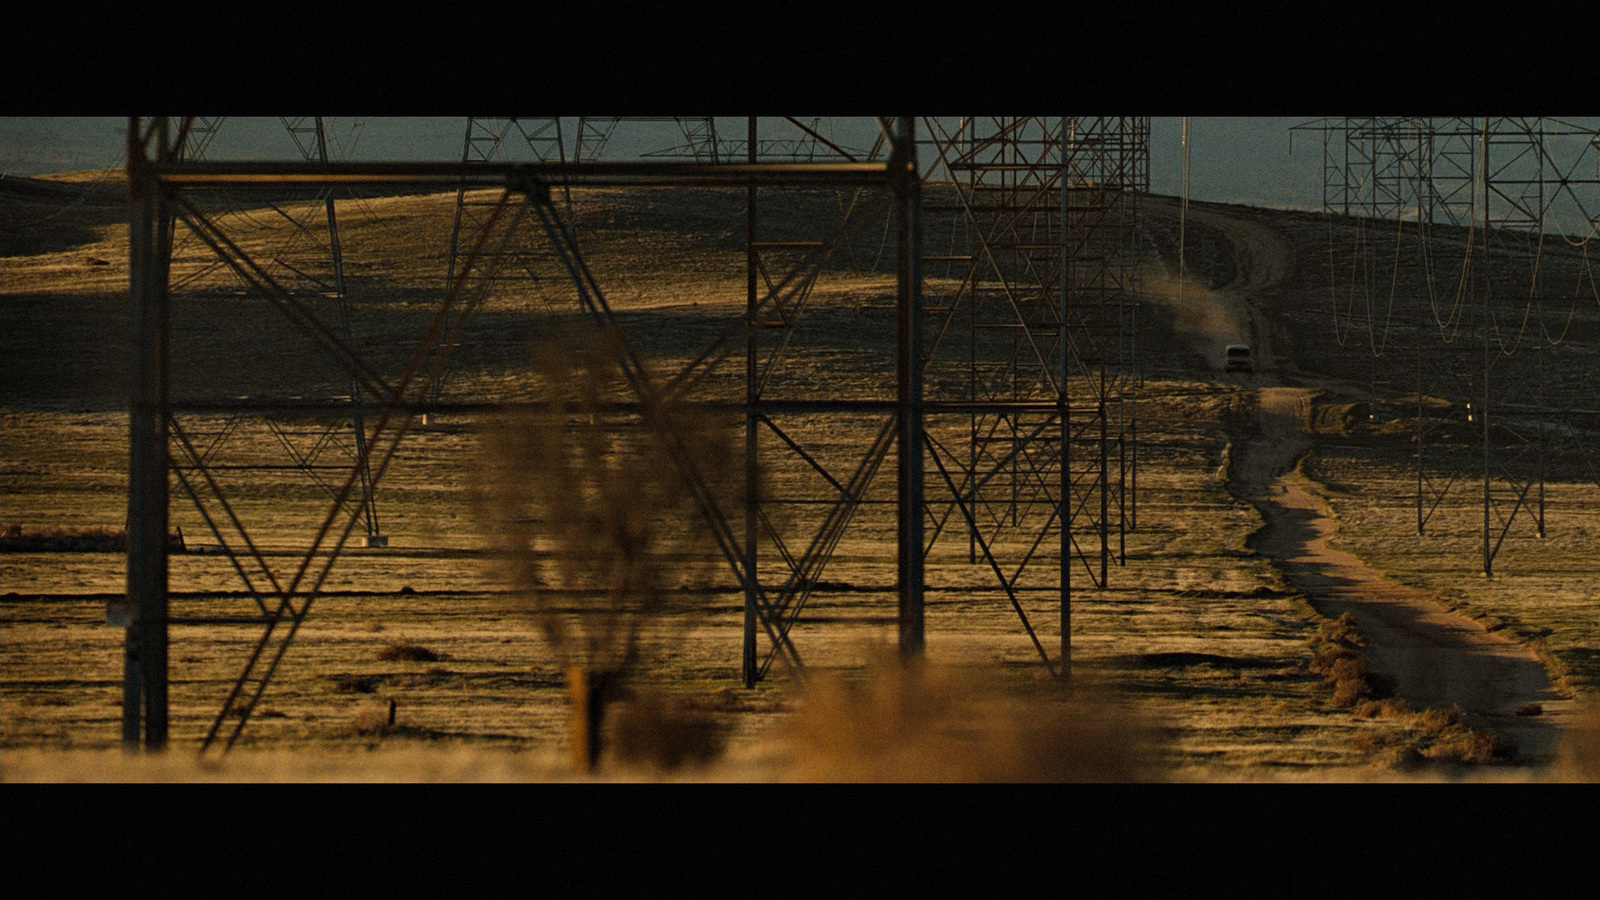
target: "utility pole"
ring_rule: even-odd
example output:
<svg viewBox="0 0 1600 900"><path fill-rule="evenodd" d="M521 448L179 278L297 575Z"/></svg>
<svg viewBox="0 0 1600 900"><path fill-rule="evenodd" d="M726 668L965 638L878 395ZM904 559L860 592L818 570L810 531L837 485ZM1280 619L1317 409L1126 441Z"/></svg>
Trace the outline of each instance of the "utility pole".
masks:
<svg viewBox="0 0 1600 900"><path fill-rule="evenodd" d="M924 592L923 390L921 265L920 176L916 162L913 117L895 119L890 178L899 210L897 237L898 298L897 309L898 518L899 646L902 659L920 657L924 650Z"/></svg>
<svg viewBox="0 0 1600 900"><path fill-rule="evenodd" d="M757 189L753 183L746 188L746 276L747 298L746 321L746 370L744 532L744 590L742 670L745 687L753 687L759 676L756 642L758 618L757 601L757 554L759 483L757 451L757 417L753 407L757 399L758 304ZM757 161L757 119L751 115L747 121L747 162L753 166Z"/></svg>
<svg viewBox="0 0 1600 900"><path fill-rule="evenodd" d="M1485 116L1482 135L1483 203L1482 236L1483 257L1479 276L1482 286L1483 385L1481 417L1482 422L1483 492L1483 569L1485 577L1492 577L1493 552L1491 548L1491 437L1489 415L1491 352L1491 314L1490 293L1493 281L1489 276L1489 229L1490 217L1489 118Z"/></svg>
<svg viewBox="0 0 1600 900"><path fill-rule="evenodd" d="M133 207L130 223L130 293L135 344L135 370L129 408L130 450L127 540L127 596L131 616L125 636L122 744L129 751L166 749L168 734L168 438L170 305L167 287L172 218L156 178L148 172L152 162L168 162L182 145L181 135L174 139L167 118L157 118L142 136L140 118L128 119L129 198ZM149 159L146 151L152 136L156 143L156 160Z"/></svg>

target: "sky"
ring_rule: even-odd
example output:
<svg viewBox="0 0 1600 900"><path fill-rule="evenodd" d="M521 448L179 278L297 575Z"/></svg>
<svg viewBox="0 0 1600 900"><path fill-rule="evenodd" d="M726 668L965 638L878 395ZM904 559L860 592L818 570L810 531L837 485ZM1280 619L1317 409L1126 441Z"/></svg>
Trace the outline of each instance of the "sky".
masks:
<svg viewBox="0 0 1600 900"><path fill-rule="evenodd" d="M1312 208L1319 198L1320 149L1305 132L1294 137L1291 155L1291 127L1313 120L1309 118L1194 117L1191 122L1190 198L1281 208ZM25 176L122 165L125 119L102 117L0 117L0 174ZM455 161L461 158L466 119L437 117L331 118L347 159ZM290 137L276 117L247 117L227 120L212 146L211 158L299 158ZM1150 156L1151 190L1158 194L1178 195L1181 187L1182 153L1180 118L1152 116ZM671 126L640 125L632 126L640 141L660 140L658 149L674 142ZM741 118L718 120L719 130L742 138L745 129ZM861 119L837 121L842 131ZM620 132L615 152L626 152Z"/></svg>
<svg viewBox="0 0 1600 900"><path fill-rule="evenodd" d="M1190 199L1284 209L1319 209L1322 187L1322 135L1312 130L1294 131L1295 126L1315 124L1323 119L1308 117L1193 117L1190 121ZM125 118L89 117L0 117L0 174L27 175L122 166ZM457 161L462 156L466 117L329 117L344 160ZM299 152L279 117L242 117L226 119L207 151L207 159L300 159ZM1578 199L1557 196L1549 211L1552 224L1570 233L1591 232L1600 202L1600 143L1589 149L1581 137L1575 151L1570 137L1546 143L1577 163L1582 184L1573 189ZM1151 117L1150 152L1151 192L1176 197L1182 190L1182 120L1177 117ZM630 123L618 128L604 158L620 159L681 144L684 140L671 122ZM844 146L870 148L876 131L869 118L817 119ZM724 139L744 137L746 122L741 118L718 118L719 133ZM1562 119L1591 132L1600 129L1600 117ZM575 120L564 121L569 148Z"/></svg>

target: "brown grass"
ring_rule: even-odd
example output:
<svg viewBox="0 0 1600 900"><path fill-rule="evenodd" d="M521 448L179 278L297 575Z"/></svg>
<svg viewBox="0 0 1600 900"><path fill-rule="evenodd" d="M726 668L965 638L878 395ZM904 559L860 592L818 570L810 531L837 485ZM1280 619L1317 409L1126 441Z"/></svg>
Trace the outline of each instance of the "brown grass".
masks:
<svg viewBox="0 0 1600 900"><path fill-rule="evenodd" d="M526 739L541 747L556 743L549 736L549 730L542 731L528 727L524 724L527 720L526 714L519 709L517 714L524 717L522 719L508 714L502 717L507 724L497 724L493 728L483 723L492 717L483 710L488 708L483 699L476 696L466 696L464 692L450 693L440 692L429 700L439 712L438 716L443 721L446 717L446 710L451 715L457 715L457 710L463 710L460 715L469 715L463 708L470 707L470 714L477 720L476 724L486 731L493 731L497 728L526 735ZM308 646L296 647L293 655L296 666L293 670L285 672L278 684L274 687L275 691L288 692L295 683L291 679L299 675L302 671L311 670L315 679L315 689L305 691L303 695L311 699L301 700L303 709L318 709L318 705L328 698L328 683L322 673L330 671L338 671L342 667L347 667L351 664L346 659L322 657L314 658L307 654ZM1120 641L1130 643L1137 641L1139 649L1144 649L1151 636L1147 632L1131 630L1125 623L1127 619L1102 614L1099 619L1079 619L1089 623L1090 633L1097 637L1103 637L1108 640ZM435 632L423 632L430 634L429 641L446 641L442 647L438 642L433 644L435 649L447 651L453 660L462 660L460 667L467 671L479 671L472 668L475 660L493 660L497 665L504 658L487 649L474 656L463 648L473 646L463 638L459 638L453 634L446 636L443 632L434 637ZM1217 569L1221 576L1229 579L1230 583L1239 582L1241 586L1247 589L1253 585L1251 571L1249 562L1232 558L1228 564L1234 568L1224 570L1219 567ZM1144 584L1139 579L1149 580L1169 578L1166 574L1158 575L1152 574L1155 568L1146 560L1141 569L1131 566L1127 577L1136 584ZM1341 735L1338 739L1342 743L1346 740L1344 737L1348 723L1347 717L1339 715L1325 715L1317 721L1331 723L1334 727L1330 729L1323 729ZM1218 649L1210 644L1220 632L1209 630L1192 629L1183 634L1197 642L1205 642L1201 649ZM1001 730L1008 728L1021 729L1027 722L1025 716L995 713L994 718L999 724ZM28 685L19 687L17 681L7 683L7 700L11 700L19 692L25 692L24 696L31 696L41 690ZM110 740L114 741L114 730L109 731L102 725L91 724L84 726L73 726L81 729L76 734L88 733L91 739L99 739L99 735L103 732L111 734ZM421 603L413 608L408 608L403 612L392 613L391 621L415 621L414 616L417 612L425 608ZM335 618L334 604L324 604L316 613L317 624L321 624ZM1210 716L1215 719L1214 710L1210 707L1204 707L1185 698L1182 702L1190 705L1194 710L1193 714L1197 720L1202 716ZM516 696L524 693L524 685L519 681L514 690L502 691L500 695L512 695L517 698L511 702L527 704L526 696ZM62 329L35 328L19 329L13 333L41 334L48 332L55 334L69 334ZM41 343L36 346L25 347L29 353L36 356L42 355L44 350L56 347L58 343ZM97 671L84 678L85 684L93 684L108 677L113 678L118 677L114 668L109 676L102 675ZM41 277L35 281L41 285L50 285L50 287L40 287L40 290L63 291L67 289L53 287L59 280L52 275L49 281ZM21 656L16 653L13 644L8 648L13 673L22 669L20 664ZM828 647L827 641L831 639L824 628L823 633L811 639L815 642L807 646L815 647ZM1192 567L1193 572L1209 572L1204 560L1197 559L1191 563L1183 563L1187 567ZM36 671L49 671L48 664L28 661L30 668L26 670L30 675ZM1192 574L1190 568L1186 568L1171 576L1172 581L1197 577ZM1357 709L1380 709L1383 702L1368 700L1358 704ZM1237 734L1254 734L1268 730L1263 728L1253 728L1227 732L1231 739ZM86 710L92 704L88 701L77 699L87 695L81 689L72 694L75 703L80 703ZM221 656L221 652L207 645L196 656ZM405 512L411 514L424 509L433 509L431 498L428 506L418 503L412 507L408 507ZM1299 716L1298 721L1303 721L1306 714L1297 707L1285 711L1285 716ZM1325 229L1319 224L1318 236L1321 240L1322 250L1326 250L1326 238ZM541 658L533 662L522 661L520 668L524 670L536 664L542 665L546 662ZM969 737L969 743L983 743L960 729L957 724L949 727ZM391 281L399 282L397 276L386 273L383 276L385 287ZM1216 520L1213 516L1213 511L1209 506L1205 513L1208 524ZM345 695L342 699L349 702L358 702L366 698ZM488 662L482 662L480 668L486 672L499 672L495 669L490 669ZM1235 627L1243 618L1229 619L1229 628ZM88 632L91 638L97 637L104 628L97 625L98 631ZM1207 430L1202 433L1197 425L1195 433L1207 436L1213 432ZM1508 596L1521 596L1522 592L1503 591ZM123 367L107 367L108 371L121 372ZM74 378L73 383L89 383L87 379ZM207 719L215 711L208 706L205 712ZM422 713L413 713L407 718L416 720ZM1267 773L1262 777L1271 777L1272 769L1259 770ZM465 769L451 770L451 774L458 776ZM1208 540L1218 540L1214 534L1207 534ZM992 771L996 764L990 760L990 768L984 771ZM7 278L13 278L15 273L8 269ZM1122 576L1118 574L1118 585L1127 584L1121 580ZM375 648L371 648L364 651L356 651L371 654ZM1160 446L1153 440L1150 447L1155 448ZM1315 728L1306 728L1306 734L1312 733ZM989 744L995 743L998 738L989 738ZM7 636L12 639L16 632L10 631ZM1402 533L1404 529L1393 529L1394 533ZM419 773L425 770L421 768L410 770ZM1170 706L1177 707L1179 701L1173 701ZM227 658L226 663L231 666L233 659ZM127 288L125 275L123 281L123 289ZM76 637L76 633L69 631L65 633ZM1194 528L1189 530L1197 532L1203 529ZM427 438L434 438L440 436L431 434ZM989 756L994 757L998 752L991 752ZM229 672L225 677L231 678L233 673ZM279 693L275 695L282 698L285 693ZM351 234L347 236L353 240L356 236ZM1298 637L1289 639L1298 643ZM389 310L385 307L385 315L389 315ZM1310 690L1310 683L1306 683L1306 689ZM418 582L417 587L423 587L422 582ZM1295 725L1296 730L1305 726ZM97 253L104 253L101 249L96 249ZM65 304L57 308L66 309ZM46 367L35 367L43 371ZM37 730L28 734L41 733ZM1203 729L1189 729L1197 732ZM8 455L12 445L8 445ZM1337 636L1329 635L1337 641ZM1211 429L1208 423L1204 428ZM425 777L419 774L412 777ZM550 689L545 692L550 693L554 689ZM742 298L742 281L740 297ZM59 677L52 674L48 677ZM34 304L26 304L31 308ZM106 381L114 380L107 377ZM247 392L240 389L239 393ZM10 459L18 458L11 455ZM10 752L9 744L6 751ZM91 272L86 267L85 272ZM76 340L76 335L70 335ZM1593 621L1592 615L1588 621ZM10 704L14 709L16 704ZM1375 704L1369 707L1365 704ZM1509 561L1514 557L1508 556ZM8 485L15 483L8 481ZM12 586L5 589L12 590ZM417 514L418 519L423 518ZM11 434L17 434L14 430ZM396 522L402 521L396 518Z"/></svg>
<svg viewBox="0 0 1600 900"><path fill-rule="evenodd" d="M91 783L372 783L376 782L431 783L445 782L468 783L547 782L571 777L546 753L483 747L424 745L407 742L373 741L371 735L344 748L311 753L301 749L237 749L219 760L186 752L130 756L119 749L7 749L5 769L0 769L0 782Z"/></svg>

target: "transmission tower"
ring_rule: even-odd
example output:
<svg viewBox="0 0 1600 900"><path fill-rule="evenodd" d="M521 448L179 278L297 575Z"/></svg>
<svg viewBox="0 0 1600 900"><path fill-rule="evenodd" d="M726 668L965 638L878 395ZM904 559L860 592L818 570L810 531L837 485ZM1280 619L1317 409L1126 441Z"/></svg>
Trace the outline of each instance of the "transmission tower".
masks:
<svg viewBox="0 0 1600 900"><path fill-rule="evenodd" d="M174 487L190 496L221 552L244 553L250 538L227 525L222 486L202 473L230 472L243 481L252 470L271 470L288 466L303 472L328 497L337 494L333 482L354 462L359 471L359 491L346 501L359 512L366 547L387 546L379 524L370 473L364 463L365 427L360 383L344 379L349 415L335 418L289 418L273 412L272 405L287 398L282 395L256 397L262 406L221 419L207 418L174 424L182 438L173 468L179 482ZM262 273L282 289L321 309L341 341L354 341L335 194L330 187L308 193L270 197L253 205L270 213L266 221L249 218L246 199L227 189L211 190L196 198L214 219L239 218L252 238L268 245ZM230 271L226 261L199 248L200 238L190 233L168 252L169 258L201 260L177 266L170 289L179 293L190 291L215 296L224 283L250 288L245 277ZM303 161L325 164L335 157L329 126L322 116L279 119ZM195 118L179 150L182 159L203 161L226 122L221 118ZM240 327L223 311L199 310L208 327L223 330ZM309 378L300 384L273 384L274 391L300 397L326 390L312 385ZM333 373L312 367L313 379Z"/></svg>
<svg viewBox="0 0 1600 900"><path fill-rule="evenodd" d="M932 441L934 455L951 454L940 472L953 496L948 508L965 517L969 558L982 556L994 570L1031 637L1035 632L1018 591L1046 548L1059 559L1060 675L1070 672L1071 570L1080 566L1095 587L1106 587L1109 567L1128 521L1127 451L1133 427L1132 305L1139 195L1148 191L1148 120L1129 118L1020 118L926 120L940 168L949 173L948 199L928 202L930 214L955 214L964 227L960 253L928 256L929 268L950 267L956 273L950 289L929 289L929 313L938 323L930 349L927 379L931 396L975 404L966 421L967 438ZM954 340L955 326L965 328L965 341ZM1041 657L1053 664L1035 637Z"/></svg>
<svg viewBox="0 0 1600 900"><path fill-rule="evenodd" d="M775 661L801 678L807 671L794 627L821 594L890 595L902 654L923 653L925 583L977 568L993 578L986 588L1014 607L1042 662L1059 676L1070 672L1070 569L1080 567L1103 587L1126 497L1115 460L1131 434L1130 316L1138 194L1148 188L1147 119L968 119L948 127L926 118L921 152L916 118L874 119L871 150L848 149L815 119L747 120L742 142L678 118L688 158L598 163L592 154L623 120L580 119L570 161L557 119L470 120L460 163L212 162L183 155L196 120L130 120L129 185L139 204L131 252L141 372L134 399L130 501L129 743L140 740L142 696L145 743L165 742L166 544L166 451L181 445L191 482L214 484L220 471L177 423L181 415L261 410L261 402L173 395L167 377L175 280L167 270L217 262L233 273L320 358L354 384L366 425L360 453L294 553L259 553L250 506L219 491L220 517L242 536L245 551L230 557L256 608L245 620L263 631L202 744L230 746L238 739L362 516L349 499L381 478L416 419L426 415L481 416L549 400L470 382L462 396L436 389L455 356L472 351L486 302L512 283L539 283L547 297L515 301L516 312L556 327L569 316L602 334L627 387L602 412L607 421L661 441L746 605L743 674L752 683ZM199 202L207 190L301 193L382 184L457 192L448 278L425 333L401 354L349 338L336 311L289 287L236 232L246 225ZM654 318L628 314L614 284L580 245L572 191L663 188L703 191L709 207L742 198L745 294L741 313L709 321L705 348L695 355L651 357ZM668 408L678 402L743 422L747 487L771 464L797 474L776 497L748 490L742 509L725 506ZM931 286L923 241L925 194L934 190L960 222L959 278ZM894 532L894 567L857 561L870 585L830 584L825 568L841 546L873 552ZM1024 598L1042 591L1060 598L1061 652L1047 652ZM270 408L307 417L351 410L345 401L286 397ZM190 233L213 258L173 267L171 231ZM894 238L889 278L868 265L879 231ZM507 162L491 148L527 144L535 159ZM861 345L837 346L839 326L850 321ZM924 185L924 174L938 166L951 181ZM854 356L849 366L829 365L829 354ZM535 145L555 127L547 156ZM531 278L506 279L513 265Z"/></svg>
<svg viewBox="0 0 1600 900"><path fill-rule="evenodd" d="M1544 493L1550 434L1546 386L1559 361L1544 325L1546 305L1569 305L1568 284L1578 293L1594 279L1585 255L1577 272L1554 276L1539 262L1549 233L1575 234L1565 240L1588 246L1599 206L1595 132L1555 120L1519 118L1369 119L1322 120L1299 128L1323 132L1324 209L1355 218L1357 243L1334 268L1350 272L1351 310L1359 293L1372 310L1386 291L1391 312L1380 329L1369 323L1368 343L1376 355L1410 356L1416 366L1417 530L1421 534L1460 473L1454 465L1429 468L1450 445L1430 435L1476 433L1482 489L1481 565L1486 576L1518 515L1528 512L1540 537L1545 534ZM1388 274L1404 264L1424 271L1426 288L1418 294L1397 297ZM1438 249L1434 227L1441 224L1467 230L1468 238L1453 252ZM1385 221L1395 223L1392 249L1384 235ZM1391 328L1412 345L1408 348L1391 343Z"/></svg>

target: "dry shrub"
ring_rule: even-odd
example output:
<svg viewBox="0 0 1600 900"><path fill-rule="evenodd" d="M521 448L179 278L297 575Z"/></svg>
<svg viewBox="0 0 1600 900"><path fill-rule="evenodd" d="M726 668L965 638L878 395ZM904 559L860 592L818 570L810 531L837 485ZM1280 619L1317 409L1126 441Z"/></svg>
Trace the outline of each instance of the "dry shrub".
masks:
<svg viewBox="0 0 1600 900"><path fill-rule="evenodd" d="M1362 701L1374 699L1374 690L1368 678L1368 670L1364 659L1357 655L1352 655L1336 657L1328 667L1323 685L1333 687L1332 703L1339 707L1352 707Z"/></svg>
<svg viewBox="0 0 1600 900"><path fill-rule="evenodd" d="M1352 660L1359 662L1363 659L1361 655L1355 651L1342 646L1329 646L1318 650L1309 666L1311 673L1327 676L1331 673L1335 664L1341 661Z"/></svg>
<svg viewBox="0 0 1600 900"><path fill-rule="evenodd" d="M1504 759L1508 754L1508 749L1495 734L1458 726L1453 726L1444 730L1440 736L1420 751L1422 756L1435 762L1464 765L1489 763Z"/></svg>
<svg viewBox="0 0 1600 900"><path fill-rule="evenodd" d="M619 695L629 674L653 659L687 623L699 600L693 592L718 571L717 539L706 518L726 522L741 506L748 485L733 442L732 418L717 419L658 395L634 360L625 373L618 359L619 348L602 333L574 336L552 333L534 345L536 380L547 396L539 410L507 414L486 423L482 436L481 519L524 609L529 612L569 684L575 761L592 769L598 761L606 705Z"/></svg>
<svg viewBox="0 0 1600 900"><path fill-rule="evenodd" d="M1389 714L1395 711L1393 707L1376 707L1368 704L1389 697L1393 692L1393 680L1369 670L1364 657L1356 648L1365 646L1365 640L1355 626L1353 619L1347 611L1334 620L1323 622L1309 642L1316 650L1309 667L1311 673L1324 675L1323 686L1333 688L1333 705L1340 707L1356 707L1357 716L1372 717Z"/></svg>
<svg viewBox="0 0 1600 900"><path fill-rule="evenodd" d="M1445 764L1470 765L1503 761L1515 755L1515 749L1493 732L1475 729L1462 724L1460 708L1453 705L1449 707L1431 708L1412 716L1411 725L1432 737L1419 752L1426 759Z"/></svg>
<svg viewBox="0 0 1600 900"><path fill-rule="evenodd" d="M645 654L646 622L656 624L690 599L680 588L704 582L717 562L715 540L702 519L701 501L707 499L727 514L741 507L743 468L736 465L730 420L723 423L655 397L638 402L636 414L618 410L614 402L639 400L617 363L612 346L599 337L563 340L554 335L535 345L534 366L549 398L544 410L507 414L486 423L482 437L484 485L478 509L525 607L533 616L560 668L606 673L626 672Z"/></svg>
<svg viewBox="0 0 1600 900"><path fill-rule="evenodd" d="M392 728L393 705L389 703L370 703L363 705L357 709L352 719L352 728L356 733L366 735L381 735L386 733Z"/></svg>
<svg viewBox="0 0 1600 900"><path fill-rule="evenodd" d="M1357 717L1371 719L1394 719L1402 717L1412 712L1410 705L1404 699L1391 697L1378 700L1365 700L1356 704L1353 712Z"/></svg>
<svg viewBox="0 0 1600 900"><path fill-rule="evenodd" d="M835 674L818 675L807 685L801 705L780 730L791 755L787 777L802 781L847 782L1118 782L1145 780L1153 776L1150 752L1154 733L1126 708L1086 686L1072 687L1069 699L1023 707L995 692L978 689L954 672L915 662L881 661L871 667L864 683L854 684Z"/></svg>
<svg viewBox="0 0 1600 900"><path fill-rule="evenodd" d="M1356 627L1350 613L1344 612L1337 619L1323 622L1316 633L1308 642L1314 645L1321 644L1331 644L1344 647L1358 647L1365 646L1365 640Z"/></svg>
<svg viewBox="0 0 1600 900"><path fill-rule="evenodd" d="M691 766L705 766L718 758L724 749L728 730L724 720L698 704L654 690L636 692L614 713L610 738L613 754L621 763L669 771Z"/></svg>
<svg viewBox="0 0 1600 900"><path fill-rule="evenodd" d="M393 643L379 651L378 658L387 661L434 662L441 660L441 656L434 651L420 645L404 643Z"/></svg>
<svg viewBox="0 0 1600 900"><path fill-rule="evenodd" d="M1504 762L1516 757L1516 748L1492 732L1475 729L1462 724L1460 709L1453 706L1427 709L1407 715L1405 725L1410 729L1404 737L1391 734L1363 735L1356 740L1357 748L1369 753L1377 764L1400 768L1410 768L1429 763L1447 765L1480 765ZM1405 705L1395 700L1394 710L1402 710ZM1357 709L1367 708L1369 703Z"/></svg>
<svg viewBox="0 0 1600 900"><path fill-rule="evenodd" d="M1335 682L1332 699L1333 704L1337 707L1351 707L1362 701L1370 698L1371 689L1365 679L1358 675L1352 677L1339 679Z"/></svg>
<svg viewBox="0 0 1600 900"><path fill-rule="evenodd" d="M1416 727L1432 732L1442 732L1460 723L1460 712L1459 707L1453 706L1446 708L1431 708L1423 711L1416 716L1413 721Z"/></svg>
<svg viewBox="0 0 1600 900"><path fill-rule="evenodd" d="M1412 744L1392 734L1384 733L1364 732L1351 741L1354 748L1368 756L1371 762L1380 767L1396 769L1413 769L1425 762L1422 756Z"/></svg>
<svg viewBox="0 0 1600 900"><path fill-rule="evenodd" d="M1328 680L1336 684L1363 679L1368 670L1364 659L1356 657L1354 658L1341 658L1334 661L1328 672Z"/></svg>

